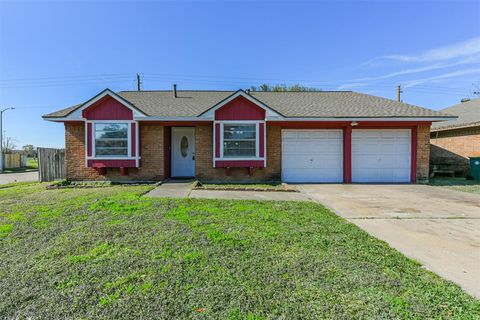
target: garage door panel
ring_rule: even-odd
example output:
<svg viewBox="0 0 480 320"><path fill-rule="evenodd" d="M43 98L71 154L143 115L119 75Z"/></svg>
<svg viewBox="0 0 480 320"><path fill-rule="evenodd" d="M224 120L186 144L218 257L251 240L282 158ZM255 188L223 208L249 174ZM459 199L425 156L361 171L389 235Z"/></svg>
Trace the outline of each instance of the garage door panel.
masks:
<svg viewBox="0 0 480 320"><path fill-rule="evenodd" d="M342 130L282 130L282 180L290 182L343 182L343 134Z"/></svg>
<svg viewBox="0 0 480 320"><path fill-rule="evenodd" d="M352 131L352 182L409 182L411 169L411 131L406 129L395 130L363 129L357 129Z"/></svg>

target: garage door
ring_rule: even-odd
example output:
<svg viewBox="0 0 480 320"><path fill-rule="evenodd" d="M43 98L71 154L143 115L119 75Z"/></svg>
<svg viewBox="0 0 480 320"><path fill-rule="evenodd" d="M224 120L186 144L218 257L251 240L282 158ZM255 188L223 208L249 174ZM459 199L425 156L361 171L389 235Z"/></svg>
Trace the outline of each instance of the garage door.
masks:
<svg viewBox="0 0 480 320"><path fill-rule="evenodd" d="M410 182L411 166L411 130L374 130L358 129L352 131L352 182Z"/></svg>
<svg viewBox="0 0 480 320"><path fill-rule="evenodd" d="M282 180L288 182L343 182L343 134L342 130L282 130Z"/></svg>

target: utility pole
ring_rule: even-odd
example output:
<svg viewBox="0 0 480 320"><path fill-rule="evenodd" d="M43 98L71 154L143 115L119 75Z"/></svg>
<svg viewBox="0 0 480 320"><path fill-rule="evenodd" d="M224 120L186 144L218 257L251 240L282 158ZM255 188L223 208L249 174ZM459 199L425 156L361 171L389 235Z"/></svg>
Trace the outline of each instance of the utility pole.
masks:
<svg viewBox="0 0 480 320"><path fill-rule="evenodd" d="M3 113L8 110L13 110L16 108L10 107L9 108L5 108L0 110L0 173L3 173L4 166L3 155L3 134L2 121Z"/></svg>
<svg viewBox="0 0 480 320"><path fill-rule="evenodd" d="M403 93L403 91L401 89L401 85L398 85L397 88L397 101L400 102L401 102L401 93Z"/></svg>
<svg viewBox="0 0 480 320"><path fill-rule="evenodd" d="M137 80L137 91L141 91L141 79L139 74L137 72L136 76Z"/></svg>

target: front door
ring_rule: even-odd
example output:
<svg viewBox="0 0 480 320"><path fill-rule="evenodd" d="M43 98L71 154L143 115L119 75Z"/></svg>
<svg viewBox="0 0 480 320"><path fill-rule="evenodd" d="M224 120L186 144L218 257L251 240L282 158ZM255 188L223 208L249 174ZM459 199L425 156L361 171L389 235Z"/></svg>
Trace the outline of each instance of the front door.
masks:
<svg viewBox="0 0 480 320"><path fill-rule="evenodd" d="M195 128L191 127L172 127L172 140L171 153L172 159L171 163L172 171L172 177L195 177Z"/></svg>

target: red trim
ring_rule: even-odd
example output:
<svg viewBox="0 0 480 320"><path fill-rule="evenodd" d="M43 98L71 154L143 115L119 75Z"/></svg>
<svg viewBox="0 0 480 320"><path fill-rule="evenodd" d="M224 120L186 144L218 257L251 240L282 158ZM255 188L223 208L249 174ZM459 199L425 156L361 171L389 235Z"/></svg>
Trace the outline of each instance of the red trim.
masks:
<svg viewBox="0 0 480 320"><path fill-rule="evenodd" d="M343 130L343 175L344 183L351 183L352 181L352 127L350 126L346 126Z"/></svg>
<svg viewBox="0 0 480 320"><path fill-rule="evenodd" d="M279 126L286 129L341 129L347 126L351 126L352 121L284 121L271 121L266 123L270 126ZM361 128L370 129L374 129L405 128L411 128L412 126L423 125L431 125L431 122L418 121L414 122L410 121L394 121L390 122L386 121L364 121L366 122L357 121L358 125L352 128L357 129Z"/></svg>
<svg viewBox="0 0 480 320"><path fill-rule="evenodd" d="M232 167L230 168L237 167L244 167L251 168L249 167L258 168L263 168L264 166L264 161L262 160L219 160L215 161L215 166L221 168L225 168Z"/></svg>
<svg viewBox="0 0 480 320"><path fill-rule="evenodd" d="M139 120L140 123L149 124L153 124L165 126L176 126L187 127L191 126L204 125L210 124L213 122L211 121L145 121Z"/></svg>
<svg viewBox="0 0 480 320"><path fill-rule="evenodd" d="M411 182L416 184L417 180L417 131L417 127L413 127L411 130L411 140L412 138L411 145Z"/></svg>
<svg viewBox="0 0 480 320"><path fill-rule="evenodd" d="M133 120L133 114L132 110L131 110L111 96L106 96L101 99L87 108L82 111L82 116L87 119L92 120Z"/></svg>
<svg viewBox="0 0 480 320"><path fill-rule="evenodd" d="M171 127L164 127L164 137L163 135L164 141L164 174L165 178L170 178L171 176Z"/></svg>
<svg viewBox="0 0 480 320"><path fill-rule="evenodd" d="M264 127L264 123L259 123L259 155L262 159L264 156L265 142L265 138L264 134L265 132Z"/></svg>
<svg viewBox="0 0 480 320"><path fill-rule="evenodd" d="M215 111L215 119L218 120L264 120L266 113L264 109L242 96L239 96L234 99L226 104Z"/></svg>
<svg viewBox="0 0 480 320"><path fill-rule="evenodd" d="M215 125L215 155L217 158L220 157L220 141L221 139L220 134L221 136L220 128L220 124L218 123L216 124Z"/></svg>
<svg viewBox="0 0 480 320"><path fill-rule="evenodd" d="M115 159L109 160L91 159L87 161L88 167L99 168L114 168L127 167L125 168L132 167L136 167L136 161L134 160L120 160L122 159L114 160Z"/></svg>
<svg viewBox="0 0 480 320"><path fill-rule="evenodd" d="M87 156L90 157L92 156L92 125L91 123L87 123Z"/></svg>
<svg viewBox="0 0 480 320"><path fill-rule="evenodd" d="M131 123L131 154L134 158L136 155L136 128L135 123Z"/></svg>

